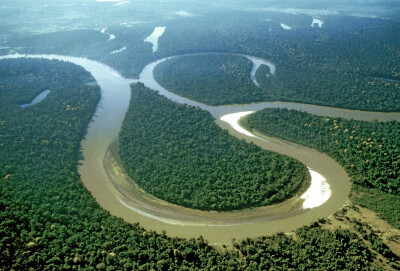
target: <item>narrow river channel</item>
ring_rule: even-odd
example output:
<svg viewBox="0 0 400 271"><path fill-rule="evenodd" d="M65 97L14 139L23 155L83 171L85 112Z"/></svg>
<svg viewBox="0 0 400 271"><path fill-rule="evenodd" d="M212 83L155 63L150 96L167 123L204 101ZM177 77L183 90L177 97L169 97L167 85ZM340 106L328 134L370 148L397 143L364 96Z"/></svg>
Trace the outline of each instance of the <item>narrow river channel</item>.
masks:
<svg viewBox="0 0 400 271"><path fill-rule="evenodd" d="M56 59L71 62L82 67L91 73L101 88L102 97L92 121L89 125L86 137L82 142L82 151L84 158L78 171L84 184L99 204L111 214L122 218L129 223L138 223L148 230L154 230L160 233L165 230L168 235L188 238L202 236L212 244L230 243L233 238L238 239L290 231L313 222L319 218L329 216L341 208L347 200L351 185L344 169L330 157L315 150L273 138L268 140L249 136L239 132L226 122L219 119L228 114L246 111L255 111L268 107L297 109L320 115L368 120L375 119L384 121L391 120L400 120L400 113L385 113L365 112L291 103L264 103L213 107L201 104L173 94L161 87L153 78L153 70L158 63L167 60L164 59L151 63L144 68L138 80L125 79L118 72L103 64L83 58L54 55L9 55L0 58L18 58L22 57ZM218 125L227 130L234 136L253 142L263 148L294 157L325 178L330 188L331 196L325 203L318 207L310 209L302 209L303 201L299 195L281 204L233 212L219 213L194 210L170 204L155 198L129 183L118 163L113 146L116 140L130 100L130 83L141 82L171 99L179 102L197 106L209 111L215 118Z"/></svg>

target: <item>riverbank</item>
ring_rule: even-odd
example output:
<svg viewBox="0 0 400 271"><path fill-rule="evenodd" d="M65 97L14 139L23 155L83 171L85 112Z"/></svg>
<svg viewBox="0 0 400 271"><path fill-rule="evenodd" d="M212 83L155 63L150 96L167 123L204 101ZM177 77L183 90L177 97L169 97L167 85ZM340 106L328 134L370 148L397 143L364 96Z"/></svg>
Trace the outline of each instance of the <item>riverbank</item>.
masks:
<svg viewBox="0 0 400 271"><path fill-rule="evenodd" d="M242 111L256 111L272 103L267 103L238 106L211 107L197 103L170 93L159 85L152 76L152 71L158 62L151 63L142 72L140 81L157 91L161 88L160 93L180 102L188 101L190 105L199 106L209 111L216 119L216 123L237 137L252 142L264 148L294 157L325 177L331 188L332 195L326 203L319 207L306 211L302 210L291 217L282 217L282 215L246 224L229 226L212 225L202 226L187 226L168 224L145 215L127 206L125 200L129 200L110 182L104 167L104 158L110 143L116 139L130 99L130 81L120 76L118 72L103 64L93 61L81 58L50 55L11 55L10 57L30 57L56 59L68 61L83 67L93 75L102 90L102 99L94 117L88 128L87 134L82 143L82 153L84 157L78 169L82 181L102 208L106 209L112 215L123 218L127 223L139 223L148 230L154 230L160 233L165 230L168 235L188 238L202 236L213 244L225 244L230 243L232 238L239 239L271 234L282 231L288 232L305 225L312 223L321 218L331 215L341 208L348 201L348 195L351 185L344 169L331 158L326 155L311 149L284 141L268 142L255 138L250 138L236 131L226 123L219 120L220 115ZM293 105L302 110L301 104L285 103L276 102L273 106L287 107L288 105ZM370 112L365 114L372 117L387 116L383 113L376 113ZM325 108L306 105L305 108L316 108L323 113ZM344 111L326 108L330 114Z"/></svg>

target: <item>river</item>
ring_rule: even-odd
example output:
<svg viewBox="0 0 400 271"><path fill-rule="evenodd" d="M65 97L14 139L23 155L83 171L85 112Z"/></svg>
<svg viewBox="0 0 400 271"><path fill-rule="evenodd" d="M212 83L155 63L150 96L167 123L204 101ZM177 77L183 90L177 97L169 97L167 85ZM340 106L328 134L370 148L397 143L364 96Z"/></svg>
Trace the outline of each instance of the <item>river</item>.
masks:
<svg viewBox="0 0 400 271"><path fill-rule="evenodd" d="M102 97L92 121L89 125L86 137L82 142L82 152L84 159L78 169L82 182L101 206L113 215L123 218L128 223L139 223L148 230L154 230L160 233L165 230L169 236L176 236L188 238L202 236L212 244L229 244L233 238L238 239L290 231L313 222L319 218L331 215L343 206L347 200L351 185L344 169L330 157L315 150L273 138L269 140L249 136L236 131L231 125L219 119L224 115L245 111L256 111L266 107L293 108L316 114L368 120L375 119L385 121L394 119L400 120L400 113L383 113L365 112L291 103L260 103L247 105L209 106L198 103L171 93L161 87L153 78L153 68L165 59L151 63L144 68L138 80L123 78L118 72L107 66L98 62L82 58L53 55L9 55L0 58L16 58L25 57L55 59L72 62L82 67L91 73L101 87ZM331 197L322 205L315 208L304 210L299 195L281 204L233 212L220 213L194 210L166 203L149 195L137 187L130 185L110 147L117 137L130 100L130 83L141 81L147 86L176 101L197 106L209 111L215 118L218 125L226 129L235 136L255 143L263 148L285 154L297 159L326 178L331 190Z"/></svg>

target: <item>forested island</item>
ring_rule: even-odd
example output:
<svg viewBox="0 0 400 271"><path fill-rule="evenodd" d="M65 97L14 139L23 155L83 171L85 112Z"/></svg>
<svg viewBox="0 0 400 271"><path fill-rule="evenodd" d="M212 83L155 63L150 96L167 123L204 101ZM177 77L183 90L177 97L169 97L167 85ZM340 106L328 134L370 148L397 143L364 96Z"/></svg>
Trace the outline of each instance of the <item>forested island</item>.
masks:
<svg viewBox="0 0 400 271"><path fill-rule="evenodd" d="M203 52L216 52L246 54L261 57L275 63L276 69L274 76L266 77L262 65L256 77L262 89L257 91L258 95L254 95L253 85L248 89L249 95L255 96L256 100L272 101L276 100L298 102L353 109L375 111L400 111L400 77L398 69L399 56L398 37L399 25L392 22L374 21L366 18L330 17L331 23L322 29L297 28L296 31L269 31L265 24L274 30L273 22L265 23L256 18L240 18L241 22L236 22L240 19L233 14L228 22L222 22L216 18L212 18L213 22L207 30L199 31L195 37L187 39L185 30L191 26L197 26L202 23L201 19L193 20L184 25L171 25L174 34L163 36L164 44L160 46L161 52L166 51L165 56ZM183 84L178 85L165 82L171 91L186 94L183 90L190 83L188 75L182 72L177 80ZM194 82L191 92L202 91L201 85ZM222 84L215 84L215 89L224 89L224 80ZM236 89L230 89L230 95L236 97ZM164 81L156 70L156 78ZM292 19L298 24L301 16ZM206 80L213 82L213 77L209 76ZM188 59L185 65L190 65L190 59ZM224 31L219 30L223 24ZM188 97L196 97L191 93ZM247 103L244 98L241 103ZM188 70L195 69L195 65ZM170 70L170 74L175 72Z"/></svg>
<svg viewBox="0 0 400 271"><path fill-rule="evenodd" d="M204 210L215 210L219 211L234 210L271 204L281 202L295 194L310 179L306 167L299 162L292 158L268 151L263 150L256 146L239 140L217 126L209 113L197 108L173 102L140 84L132 85L132 96L130 105L119 135L119 154L124 168L133 181L150 194L169 202L187 207Z"/></svg>
<svg viewBox="0 0 400 271"><path fill-rule="evenodd" d="M252 68L252 61L243 56L228 54L214 54L197 54L185 56L179 56L165 61L156 66L154 73L154 77L159 83L170 91L184 97L203 103L211 105L234 104L243 104L247 103L265 101L266 98L262 90L253 83L250 78L250 72Z"/></svg>
<svg viewBox="0 0 400 271"><path fill-rule="evenodd" d="M203 239L191 240L172 238L146 231L137 225L130 225L103 210L83 185L77 173L77 166L80 143L94 112L100 97L100 89L96 86L88 86L87 82L93 82L91 75L81 68L74 65L58 61L23 59L15 60L0 60L0 75L3 83L0 90L0 267L5 270L77 270L81 269L90 270L155 269L164 270L169 268L176 269L183 266L188 269L218 266L241 268L234 255L224 255L207 245ZM18 105L31 99L41 90L51 88L52 92L41 103L22 109Z"/></svg>
<svg viewBox="0 0 400 271"><path fill-rule="evenodd" d="M196 101L211 105L234 104L242 104L267 101L280 101L297 102L335 107L376 111L399 111L400 97L400 79L394 76L384 75L377 71L362 71L358 66L351 71L334 66L327 66L327 59L322 63L320 58L305 58L309 54L302 52L310 49L306 48L300 48L298 53L291 47L287 55L278 60L276 73L269 77L269 66L261 65L257 71L255 78L261 87L257 87L250 79L251 61L243 57L231 54L214 54L210 53L178 56L167 60L157 66L154 71L155 78L159 83L170 91ZM302 66L305 62L309 63L306 67ZM299 65L297 61L303 61ZM395 74L396 69L392 68Z"/></svg>
<svg viewBox="0 0 400 271"><path fill-rule="evenodd" d="M354 198L357 203L375 211L383 218L395 227L400 228L400 184L400 123L395 121L387 122L371 122L322 117L298 111L283 109L265 109L243 118L240 122L246 129L281 138L314 148L326 153L335 159L346 169L355 185L354 190L358 194Z"/></svg>

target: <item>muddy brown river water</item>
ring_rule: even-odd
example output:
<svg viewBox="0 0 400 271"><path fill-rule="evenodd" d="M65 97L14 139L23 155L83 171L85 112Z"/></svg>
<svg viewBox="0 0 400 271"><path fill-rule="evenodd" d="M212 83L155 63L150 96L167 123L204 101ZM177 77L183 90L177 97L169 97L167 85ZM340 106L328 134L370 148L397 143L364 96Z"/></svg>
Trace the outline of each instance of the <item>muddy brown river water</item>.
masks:
<svg viewBox="0 0 400 271"><path fill-rule="evenodd" d="M359 120L369 120L376 119L381 121L400 120L400 113L379 113L340 109L294 103L273 102L244 105L235 105L212 107L192 101L169 92L160 86L153 78L153 70L157 64L166 60L164 59L151 63L144 68L138 80L125 79L118 72L103 64L88 59L55 55L9 55L0 58L16 58L23 57L57 59L74 63L81 66L92 74L101 88L102 97L92 121L89 125L86 137L82 142L82 151L84 159L78 169L83 183L101 206L115 216L120 217L129 223L138 223L147 230L154 230L160 233L165 230L168 235L188 238L202 236L212 244L229 244L233 238L240 239L290 231L313 222L320 218L329 216L338 210L346 203L351 186L348 175L340 165L328 156L306 147L274 138L267 140L248 136L238 132L231 125L219 119L224 115L244 111L256 111L267 107L295 109L325 116L351 118ZM131 184L120 166L112 144L116 140L130 100L130 83L141 82L172 100L200 107L208 111L215 117L217 124L235 136L253 142L263 148L291 156L297 159L326 178L331 190L331 197L323 205L310 209L303 209L300 194L281 204L232 212L207 212L185 208L164 202L146 193L139 188Z"/></svg>

